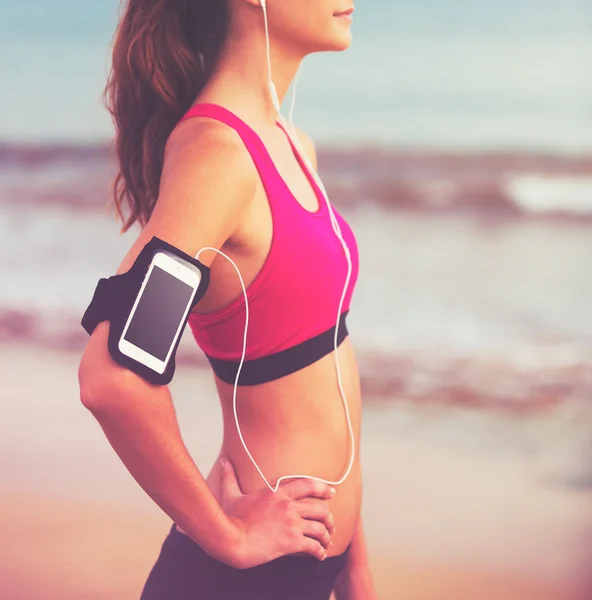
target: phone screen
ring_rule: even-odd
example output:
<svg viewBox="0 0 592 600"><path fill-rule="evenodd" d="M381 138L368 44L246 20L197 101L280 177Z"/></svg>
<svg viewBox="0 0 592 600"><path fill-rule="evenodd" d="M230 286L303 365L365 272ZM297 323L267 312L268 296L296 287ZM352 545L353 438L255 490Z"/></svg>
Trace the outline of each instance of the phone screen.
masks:
<svg viewBox="0 0 592 600"><path fill-rule="evenodd" d="M166 359L195 288L155 265L151 272L126 333L123 339L133 344L162 361Z"/></svg>

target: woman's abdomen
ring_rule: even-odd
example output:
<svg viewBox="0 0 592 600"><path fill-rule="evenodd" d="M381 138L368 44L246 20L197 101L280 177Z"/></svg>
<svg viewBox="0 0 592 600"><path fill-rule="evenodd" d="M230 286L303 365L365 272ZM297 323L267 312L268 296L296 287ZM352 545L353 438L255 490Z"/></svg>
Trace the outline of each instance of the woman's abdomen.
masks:
<svg viewBox="0 0 592 600"><path fill-rule="evenodd" d="M237 415L243 438L251 454L271 486L275 488L278 478L287 475L311 476L334 482L340 480L345 474L351 460L352 442L343 401L337 382L334 358L332 353L308 367L281 379L257 386L239 386L237 390ZM343 482L334 486L338 492L328 501L335 523L332 545L327 549L328 557L343 553L351 539L361 507L362 483L359 453L361 422L359 375L350 341L347 337L338 349L342 381L354 436L354 460L349 473ZM238 433L233 408L233 386L216 380L221 401L224 423L224 438L219 457L224 456L232 462L242 491L248 494L268 487L246 452ZM214 495L218 498L220 474L218 459L206 479ZM282 479L281 486L296 479Z"/></svg>

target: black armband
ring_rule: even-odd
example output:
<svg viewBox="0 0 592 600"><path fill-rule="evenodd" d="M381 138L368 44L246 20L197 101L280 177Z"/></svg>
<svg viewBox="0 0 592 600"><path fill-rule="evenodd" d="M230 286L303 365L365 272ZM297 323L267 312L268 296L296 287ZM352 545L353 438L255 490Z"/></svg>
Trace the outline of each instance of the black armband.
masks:
<svg viewBox="0 0 592 600"><path fill-rule="evenodd" d="M156 385L164 385L170 383L175 370L175 355L190 313L206 292L210 279L210 268L200 262L200 261L154 235L138 255L134 263L127 272L99 280L90 303L86 309L80 324L90 336L99 322L106 320L110 321L108 341L108 349L112 357L118 364L135 372L148 381ZM119 345L120 339L154 256L158 252L173 255L173 259L194 270L198 270L201 278L179 332L165 367L164 372L160 373L143 363L121 352ZM159 331L157 326L162 324L163 318L159 324L159 314L149 315L155 324L154 331ZM166 297L163 290L159 289L159 296Z"/></svg>

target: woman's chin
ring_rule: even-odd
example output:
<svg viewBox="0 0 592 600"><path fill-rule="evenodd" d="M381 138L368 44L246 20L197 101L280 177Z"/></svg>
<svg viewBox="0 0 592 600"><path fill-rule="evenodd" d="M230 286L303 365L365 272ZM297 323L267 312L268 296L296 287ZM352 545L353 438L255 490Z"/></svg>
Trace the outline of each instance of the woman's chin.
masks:
<svg viewBox="0 0 592 600"><path fill-rule="evenodd" d="M342 33L338 36L335 37L335 46L334 51L342 51L347 50L350 46L352 42L352 36L351 32L347 31L346 33Z"/></svg>
<svg viewBox="0 0 592 600"><path fill-rule="evenodd" d="M336 48L335 47L335 51L344 51L348 49L350 47L351 43L351 38L348 42L343 44Z"/></svg>
<svg viewBox="0 0 592 600"><path fill-rule="evenodd" d="M351 34L340 33L339 35L335 35L330 39L326 40L325 44L318 51L338 52L346 50L350 47L352 40Z"/></svg>

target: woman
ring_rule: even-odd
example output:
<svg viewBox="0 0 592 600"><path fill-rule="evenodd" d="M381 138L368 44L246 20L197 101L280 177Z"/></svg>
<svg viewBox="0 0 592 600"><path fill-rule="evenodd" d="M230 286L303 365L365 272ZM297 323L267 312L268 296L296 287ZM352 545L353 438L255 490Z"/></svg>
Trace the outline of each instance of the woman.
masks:
<svg viewBox="0 0 592 600"><path fill-rule="evenodd" d="M353 349L344 321L358 273L358 254L352 230L334 208L331 212L316 176L316 153L310 136L283 123L278 108L305 55L315 52L345 50L351 42L350 18L339 15L351 7L346 0L271 0L268 6L258 0L128 0L116 37L107 95L116 126L120 172L115 183L115 202L121 219L124 202L132 212L122 231L137 221L143 229L116 272L126 272L152 235L165 240L212 268L209 288L188 319L196 341L210 359L224 419L224 436L218 459L204 480L183 444L168 387L154 386L112 361L107 349L108 321L97 325L78 367L82 402L96 417L116 452L141 486L174 521L143 589L142 600L227 599L287 599L328 600L334 588L339 600L374 599L361 520L362 482L359 454L361 411L359 377ZM250 315L245 360L241 362L246 307L236 265L245 284Z"/></svg>

